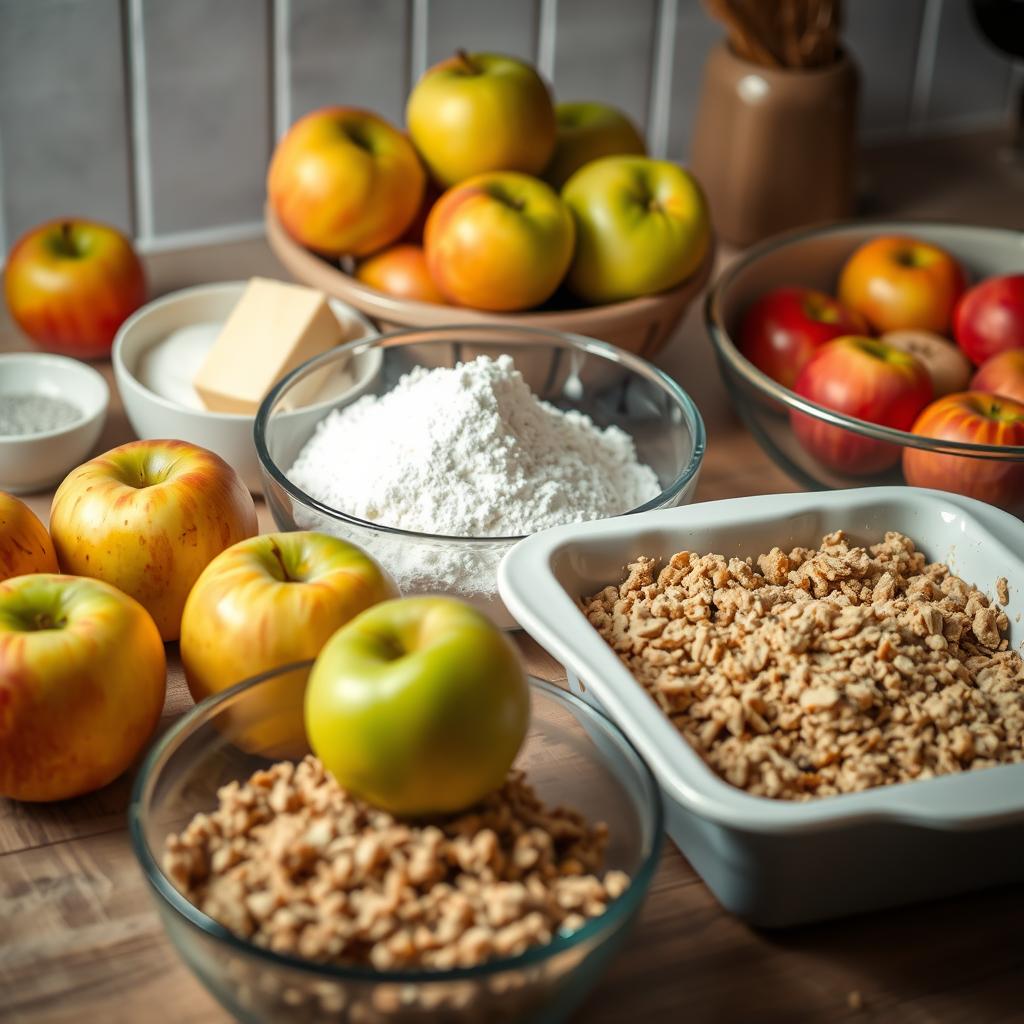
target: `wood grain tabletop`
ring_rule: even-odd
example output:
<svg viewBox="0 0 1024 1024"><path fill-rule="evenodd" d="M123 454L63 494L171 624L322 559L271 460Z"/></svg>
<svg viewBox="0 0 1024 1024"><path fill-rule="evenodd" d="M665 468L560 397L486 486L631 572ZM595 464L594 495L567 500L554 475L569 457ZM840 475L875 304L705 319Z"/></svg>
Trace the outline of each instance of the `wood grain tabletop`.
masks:
<svg viewBox="0 0 1024 1024"><path fill-rule="evenodd" d="M915 1024L1024 1021L1024 886L983 891L958 898L785 931L755 931L722 910L675 847L668 842L638 926L576 1019L593 1024L681 1020L809 1022L857 1019ZM125 813L133 772L95 794L53 805L26 805L0 799L0 1021L33 1024L136 1021L140 1024L220 1024L230 1019L179 959L165 936L128 841ZM920 145L910 152L878 151L867 163L873 213L931 217L1024 227L1024 180L996 163L992 136ZM697 308L693 309L668 350L657 360L695 397L708 426L709 444L697 500L796 490L795 485L766 457L735 419L718 379ZM147 259L154 294L202 281L282 274L262 240L180 253L158 254ZM191 706L175 647L170 645L167 699L161 729ZM565 678L559 666L527 638L519 638L526 661L533 673L558 682ZM98 451L132 437L114 390L114 403ZM0 352L24 346L8 322L0 318ZM33 509L46 521L52 494L30 497ZM964 870L984 878L984 864L964 864ZM268 511L260 505L261 528L273 529ZM915 173L926 183L915 189L906 180Z"/></svg>

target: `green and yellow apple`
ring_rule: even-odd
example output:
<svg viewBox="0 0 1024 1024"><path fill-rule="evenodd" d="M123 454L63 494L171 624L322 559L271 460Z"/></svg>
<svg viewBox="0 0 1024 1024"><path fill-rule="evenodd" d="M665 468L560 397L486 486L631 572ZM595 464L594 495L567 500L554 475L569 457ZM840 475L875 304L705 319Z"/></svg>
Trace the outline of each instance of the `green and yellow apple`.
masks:
<svg viewBox="0 0 1024 1024"><path fill-rule="evenodd" d="M670 162L638 156L609 156L590 162L578 170L562 188L562 197L573 213L576 224L576 250L567 278L570 289L586 302L598 304L618 301L666 290L682 282L699 268L710 246L711 232L706 203L698 183L682 168Z"/></svg>
<svg viewBox="0 0 1024 1024"><path fill-rule="evenodd" d="M554 149L556 133L555 113L548 88L532 66L513 57L487 53L469 54L462 51L427 70L411 92L406 109L406 120L410 135L434 178L447 187L484 172L501 170L540 174L548 163Z"/></svg>
<svg viewBox="0 0 1024 1024"><path fill-rule="evenodd" d="M186 601L181 626L180 652L189 689L197 702L244 679L290 663L315 658L327 640L357 614L377 603L399 596L396 586L379 564L358 547L338 538L314 532L288 532L256 536L240 542L217 555L201 573ZM294 696L305 683L306 671L289 674L262 689L264 706L257 710L250 700L244 709L258 724L244 724L244 746L253 749L281 751L288 742L303 737L302 703ZM265 707L270 702L280 710Z"/></svg>
<svg viewBox="0 0 1024 1024"><path fill-rule="evenodd" d="M144 440L127 443L95 458L69 473L54 495L49 527L62 571L104 580L138 600L151 613L165 641L178 639L186 597L205 566L224 549L258 531L254 501L234 470L216 454L186 442L171 440Z"/></svg>
<svg viewBox="0 0 1024 1024"><path fill-rule="evenodd" d="M487 617L453 598L424 596L384 602L360 614L328 641L312 669L305 697L305 722L311 747L342 786L375 805L404 816L459 812L502 784L527 732L530 706L528 686L514 645Z"/></svg>
<svg viewBox="0 0 1024 1024"><path fill-rule="evenodd" d="M398 239L416 218L423 197L426 177L415 150L406 136L377 115L360 109L335 106L313 111L295 123L277 145L269 166L267 181L268 201L287 232L304 245L327 255L367 255Z"/></svg>
<svg viewBox="0 0 1024 1024"><path fill-rule="evenodd" d="M45 527L26 504L8 493L0 491L0 580L31 573L58 572L58 566L56 556L50 536Z"/></svg>
<svg viewBox="0 0 1024 1024"><path fill-rule="evenodd" d="M497 172L478 175L449 190L436 202L426 222L424 247L429 274L449 302L485 310L510 311L528 308L542 303L557 289L572 259L574 236L573 217L555 192L541 180L517 172Z"/></svg>
<svg viewBox="0 0 1024 1024"><path fill-rule="evenodd" d="M164 648L155 623L139 602L98 580L51 574L32 574L0 582L0 795L26 801L53 801L81 795L107 785L130 765L155 730L164 702L166 666Z"/></svg>
<svg viewBox="0 0 1024 1024"><path fill-rule="evenodd" d="M623 112L612 106L597 102L564 102L556 105L557 136L553 155L543 177L556 188L560 188L574 172L587 163L602 157L622 154L645 155L646 151L643 139L635 125Z"/></svg>
<svg viewBox="0 0 1024 1024"><path fill-rule="evenodd" d="M4 273L4 289L8 308L19 327L42 349L89 360L108 355L115 335L122 322L146 301L146 283L143 267L130 241L117 228L84 219L60 218L31 229L16 242L9 255Z"/></svg>

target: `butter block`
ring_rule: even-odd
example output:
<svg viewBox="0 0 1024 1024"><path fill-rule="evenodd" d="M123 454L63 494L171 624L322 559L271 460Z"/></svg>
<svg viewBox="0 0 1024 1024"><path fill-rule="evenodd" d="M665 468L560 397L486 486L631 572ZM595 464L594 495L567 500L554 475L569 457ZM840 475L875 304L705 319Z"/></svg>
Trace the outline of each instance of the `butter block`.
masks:
<svg viewBox="0 0 1024 1024"><path fill-rule="evenodd" d="M244 293L224 324L194 378L193 385L205 407L211 411L254 414L265 395L276 382L304 361L345 341L342 327L332 312L323 293L313 289L269 279L255 277L251 279ZM316 394L329 370L311 374L291 394L292 404L302 405Z"/></svg>

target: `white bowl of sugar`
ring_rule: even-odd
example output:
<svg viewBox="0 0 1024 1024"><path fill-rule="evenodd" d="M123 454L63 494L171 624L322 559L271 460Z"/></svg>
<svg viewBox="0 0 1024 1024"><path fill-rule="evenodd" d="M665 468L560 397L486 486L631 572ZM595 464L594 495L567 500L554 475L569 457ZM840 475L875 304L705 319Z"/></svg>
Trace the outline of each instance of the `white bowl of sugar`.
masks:
<svg viewBox="0 0 1024 1024"><path fill-rule="evenodd" d="M0 489L15 494L29 494L46 490L58 483L67 473L89 457L103 428L109 404L109 391L106 381L94 368L74 359L52 354L28 352L0 355Z"/></svg>
<svg viewBox="0 0 1024 1024"><path fill-rule="evenodd" d="M178 438L215 452L237 471L249 490L261 492L262 480L253 440L253 414L206 410L192 384L193 379L223 325L245 292L245 280L193 286L163 296L138 309L120 328L113 347L112 357L115 379L130 423L138 438ZM324 400L358 390L379 364L379 355L375 353L365 359L343 365L323 386ZM359 312L337 299L328 302L348 341L377 334L373 325Z"/></svg>

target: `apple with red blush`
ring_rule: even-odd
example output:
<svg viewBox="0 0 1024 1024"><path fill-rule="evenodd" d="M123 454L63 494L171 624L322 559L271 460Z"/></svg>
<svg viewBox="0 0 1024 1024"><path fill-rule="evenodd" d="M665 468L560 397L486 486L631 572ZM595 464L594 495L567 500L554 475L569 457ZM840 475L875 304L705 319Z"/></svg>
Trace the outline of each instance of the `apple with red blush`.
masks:
<svg viewBox="0 0 1024 1024"><path fill-rule="evenodd" d="M978 457L906 447L903 454L903 472L908 484L951 491L981 500L1019 515L1024 513L1024 463L991 457ZM912 432L917 435L957 444L969 443L996 446L1024 446L1024 403L984 392L971 391L946 396L928 405L912 425Z"/></svg>
<svg viewBox="0 0 1024 1024"><path fill-rule="evenodd" d="M965 287L965 273L954 257L941 247L908 236L879 236L864 243L853 252L841 270L838 283L838 299L865 317L872 330L878 333L904 329L928 330L942 334L948 331L952 312Z"/></svg>
<svg viewBox="0 0 1024 1024"><path fill-rule="evenodd" d="M1024 348L1005 350L987 359L976 372L970 382L970 390L991 393L1020 402L1024 404Z"/></svg>
<svg viewBox="0 0 1024 1024"><path fill-rule="evenodd" d="M1024 348L1024 273L988 278L968 290L959 300L953 313L953 331L955 339L971 361L978 366L997 353Z"/></svg>
<svg viewBox="0 0 1024 1024"><path fill-rule="evenodd" d="M846 336L826 343L814 353L798 375L794 387L795 393L811 402L847 416L899 430L909 430L919 413L933 399L933 387L927 371L915 356L876 339L860 336ZM864 475L882 471L896 464L901 456L899 446L864 436L797 410L790 410L790 422L794 433L806 450L825 465L846 475Z"/></svg>
<svg viewBox="0 0 1024 1024"><path fill-rule="evenodd" d="M760 297L745 313L740 330L740 348L744 355L763 372L787 388L792 388L798 375L811 356L825 343L841 336L866 333L867 326L863 318L831 296L811 288L799 287L780 287Z"/></svg>

